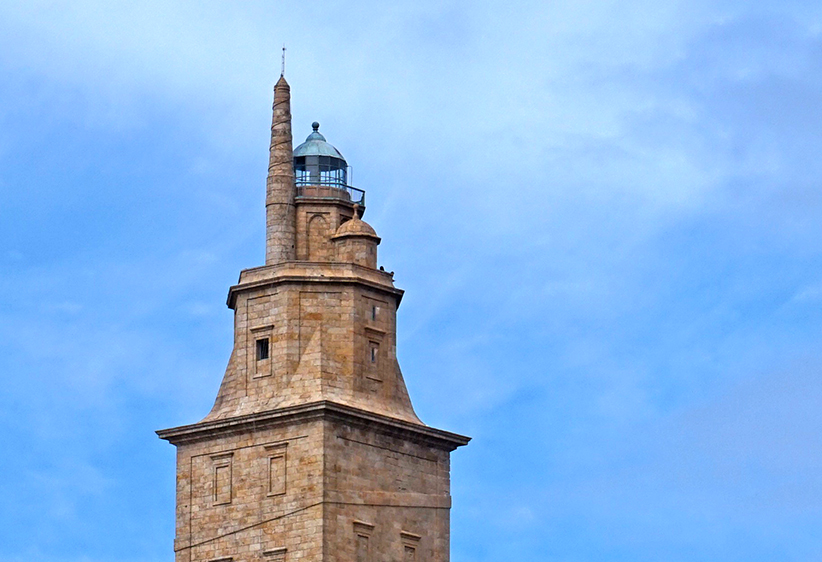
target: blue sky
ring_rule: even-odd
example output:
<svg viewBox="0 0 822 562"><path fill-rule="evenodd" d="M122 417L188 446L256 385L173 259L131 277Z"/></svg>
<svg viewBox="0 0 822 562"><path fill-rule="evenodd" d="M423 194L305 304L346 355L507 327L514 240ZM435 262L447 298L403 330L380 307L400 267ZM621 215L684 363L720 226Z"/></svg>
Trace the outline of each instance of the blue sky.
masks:
<svg viewBox="0 0 822 562"><path fill-rule="evenodd" d="M327 3L26 1L0 3L0 400L0 545L0 561L144 562L172 560L174 449L152 431L199 420L211 406L231 349L231 313L223 303L240 270L263 263L263 206L272 86L279 72L279 48L286 42L296 141L308 134L313 120L354 166L354 183L368 192L368 220L383 238L380 260L407 292L400 309L398 353L415 407L425 423L475 437L453 456L452 561L802 561L822 559L822 228L822 6L818 2L642 1Z"/></svg>

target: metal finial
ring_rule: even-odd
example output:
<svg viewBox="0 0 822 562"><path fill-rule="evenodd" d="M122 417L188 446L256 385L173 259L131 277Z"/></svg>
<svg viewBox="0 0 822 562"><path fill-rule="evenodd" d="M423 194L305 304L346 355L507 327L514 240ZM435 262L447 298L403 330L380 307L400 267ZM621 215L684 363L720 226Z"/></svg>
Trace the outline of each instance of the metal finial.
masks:
<svg viewBox="0 0 822 562"><path fill-rule="evenodd" d="M318 130L320 125L319 122L315 121L312 124L312 128L316 133Z"/></svg>
<svg viewBox="0 0 822 562"><path fill-rule="evenodd" d="M282 52L281 72L281 76L284 76L285 68L286 47L283 43Z"/></svg>

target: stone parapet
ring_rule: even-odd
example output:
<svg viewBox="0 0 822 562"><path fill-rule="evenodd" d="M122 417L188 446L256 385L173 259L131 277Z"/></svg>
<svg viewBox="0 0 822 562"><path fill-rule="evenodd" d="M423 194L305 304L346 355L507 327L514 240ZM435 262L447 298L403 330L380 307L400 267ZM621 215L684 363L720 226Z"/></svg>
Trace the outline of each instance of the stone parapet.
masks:
<svg viewBox="0 0 822 562"><path fill-rule="evenodd" d="M277 284L301 282L320 283L360 283L378 290L389 292L396 297L398 306L404 292L394 286L392 273L351 263L300 261L292 261L273 265L269 265L243 270L236 285L230 287L227 299L227 305L234 310L238 293L244 291Z"/></svg>

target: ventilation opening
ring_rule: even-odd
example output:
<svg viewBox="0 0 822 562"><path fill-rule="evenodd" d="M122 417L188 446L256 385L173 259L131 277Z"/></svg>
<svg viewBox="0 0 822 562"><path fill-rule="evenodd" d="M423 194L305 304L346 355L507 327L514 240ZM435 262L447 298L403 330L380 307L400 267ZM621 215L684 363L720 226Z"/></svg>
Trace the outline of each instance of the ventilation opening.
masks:
<svg viewBox="0 0 822 562"><path fill-rule="evenodd" d="M268 359L269 357L269 339L267 338L256 340L256 358L258 361Z"/></svg>

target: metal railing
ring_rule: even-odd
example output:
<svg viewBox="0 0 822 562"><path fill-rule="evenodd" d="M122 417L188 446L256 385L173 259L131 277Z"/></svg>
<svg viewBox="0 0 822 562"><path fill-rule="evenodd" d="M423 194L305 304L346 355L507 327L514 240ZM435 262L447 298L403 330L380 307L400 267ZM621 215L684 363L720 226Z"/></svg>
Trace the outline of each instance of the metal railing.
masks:
<svg viewBox="0 0 822 562"><path fill-rule="evenodd" d="M300 178L296 178L297 197L327 198L340 199L358 204L363 207L365 206L365 191L338 181L334 181L322 180L318 182Z"/></svg>

